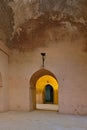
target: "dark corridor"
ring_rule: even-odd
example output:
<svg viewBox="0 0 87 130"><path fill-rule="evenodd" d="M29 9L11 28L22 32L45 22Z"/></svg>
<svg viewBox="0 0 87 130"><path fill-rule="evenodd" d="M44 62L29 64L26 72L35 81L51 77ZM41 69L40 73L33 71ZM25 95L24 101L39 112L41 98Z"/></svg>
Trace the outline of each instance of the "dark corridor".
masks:
<svg viewBox="0 0 87 130"><path fill-rule="evenodd" d="M47 86L46 84L45 91L45 103L53 103L53 88L49 83Z"/></svg>

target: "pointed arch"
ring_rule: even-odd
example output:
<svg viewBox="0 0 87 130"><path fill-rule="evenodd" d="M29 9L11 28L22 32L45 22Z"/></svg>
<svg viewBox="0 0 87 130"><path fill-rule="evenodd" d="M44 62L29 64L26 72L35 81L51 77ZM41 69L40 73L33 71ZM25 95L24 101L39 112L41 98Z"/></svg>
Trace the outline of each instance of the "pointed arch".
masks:
<svg viewBox="0 0 87 130"><path fill-rule="evenodd" d="M32 76L30 80L30 86L32 89L36 87L35 85L36 85L37 80L41 77L45 75L49 75L53 77L57 80L54 74L48 70L44 69L39 69L41 70L36 71Z"/></svg>
<svg viewBox="0 0 87 130"><path fill-rule="evenodd" d="M30 110L32 110L36 109L36 83L39 78L46 75L50 75L51 76L57 80L55 76L53 73L48 70L44 69L41 69L37 71L31 76L30 80L29 84L30 82L29 95L30 99L29 97L30 101L29 99L30 102ZM58 82L59 81L57 81L57 82Z"/></svg>

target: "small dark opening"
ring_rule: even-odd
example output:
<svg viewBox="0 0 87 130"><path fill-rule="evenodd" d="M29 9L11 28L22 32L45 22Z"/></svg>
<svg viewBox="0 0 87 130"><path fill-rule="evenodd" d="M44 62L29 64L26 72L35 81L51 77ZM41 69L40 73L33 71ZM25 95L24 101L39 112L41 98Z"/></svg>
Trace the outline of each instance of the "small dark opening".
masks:
<svg viewBox="0 0 87 130"><path fill-rule="evenodd" d="M46 84L45 91L45 103L51 104L52 102L53 104L53 88L49 83L47 86Z"/></svg>

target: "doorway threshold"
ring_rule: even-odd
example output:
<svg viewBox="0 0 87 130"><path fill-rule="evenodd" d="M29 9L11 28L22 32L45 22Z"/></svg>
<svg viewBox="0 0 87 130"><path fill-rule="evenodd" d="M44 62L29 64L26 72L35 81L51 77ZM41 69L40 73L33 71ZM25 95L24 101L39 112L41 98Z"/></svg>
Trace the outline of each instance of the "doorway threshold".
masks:
<svg viewBox="0 0 87 130"><path fill-rule="evenodd" d="M45 110L49 110L58 111L58 104L36 104L36 109Z"/></svg>

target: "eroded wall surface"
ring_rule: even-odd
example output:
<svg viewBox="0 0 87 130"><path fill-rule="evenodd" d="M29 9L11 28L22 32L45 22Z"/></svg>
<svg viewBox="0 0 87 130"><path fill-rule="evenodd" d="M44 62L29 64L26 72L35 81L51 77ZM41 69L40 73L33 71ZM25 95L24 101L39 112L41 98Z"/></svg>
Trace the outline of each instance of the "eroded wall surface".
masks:
<svg viewBox="0 0 87 130"><path fill-rule="evenodd" d="M6 50L8 49L2 46L1 48L1 40L0 42L0 112L5 111L7 111L9 108L8 109L9 103L8 99L9 101L8 94L8 55L4 52L8 52ZM2 44L4 44L3 42Z"/></svg>

